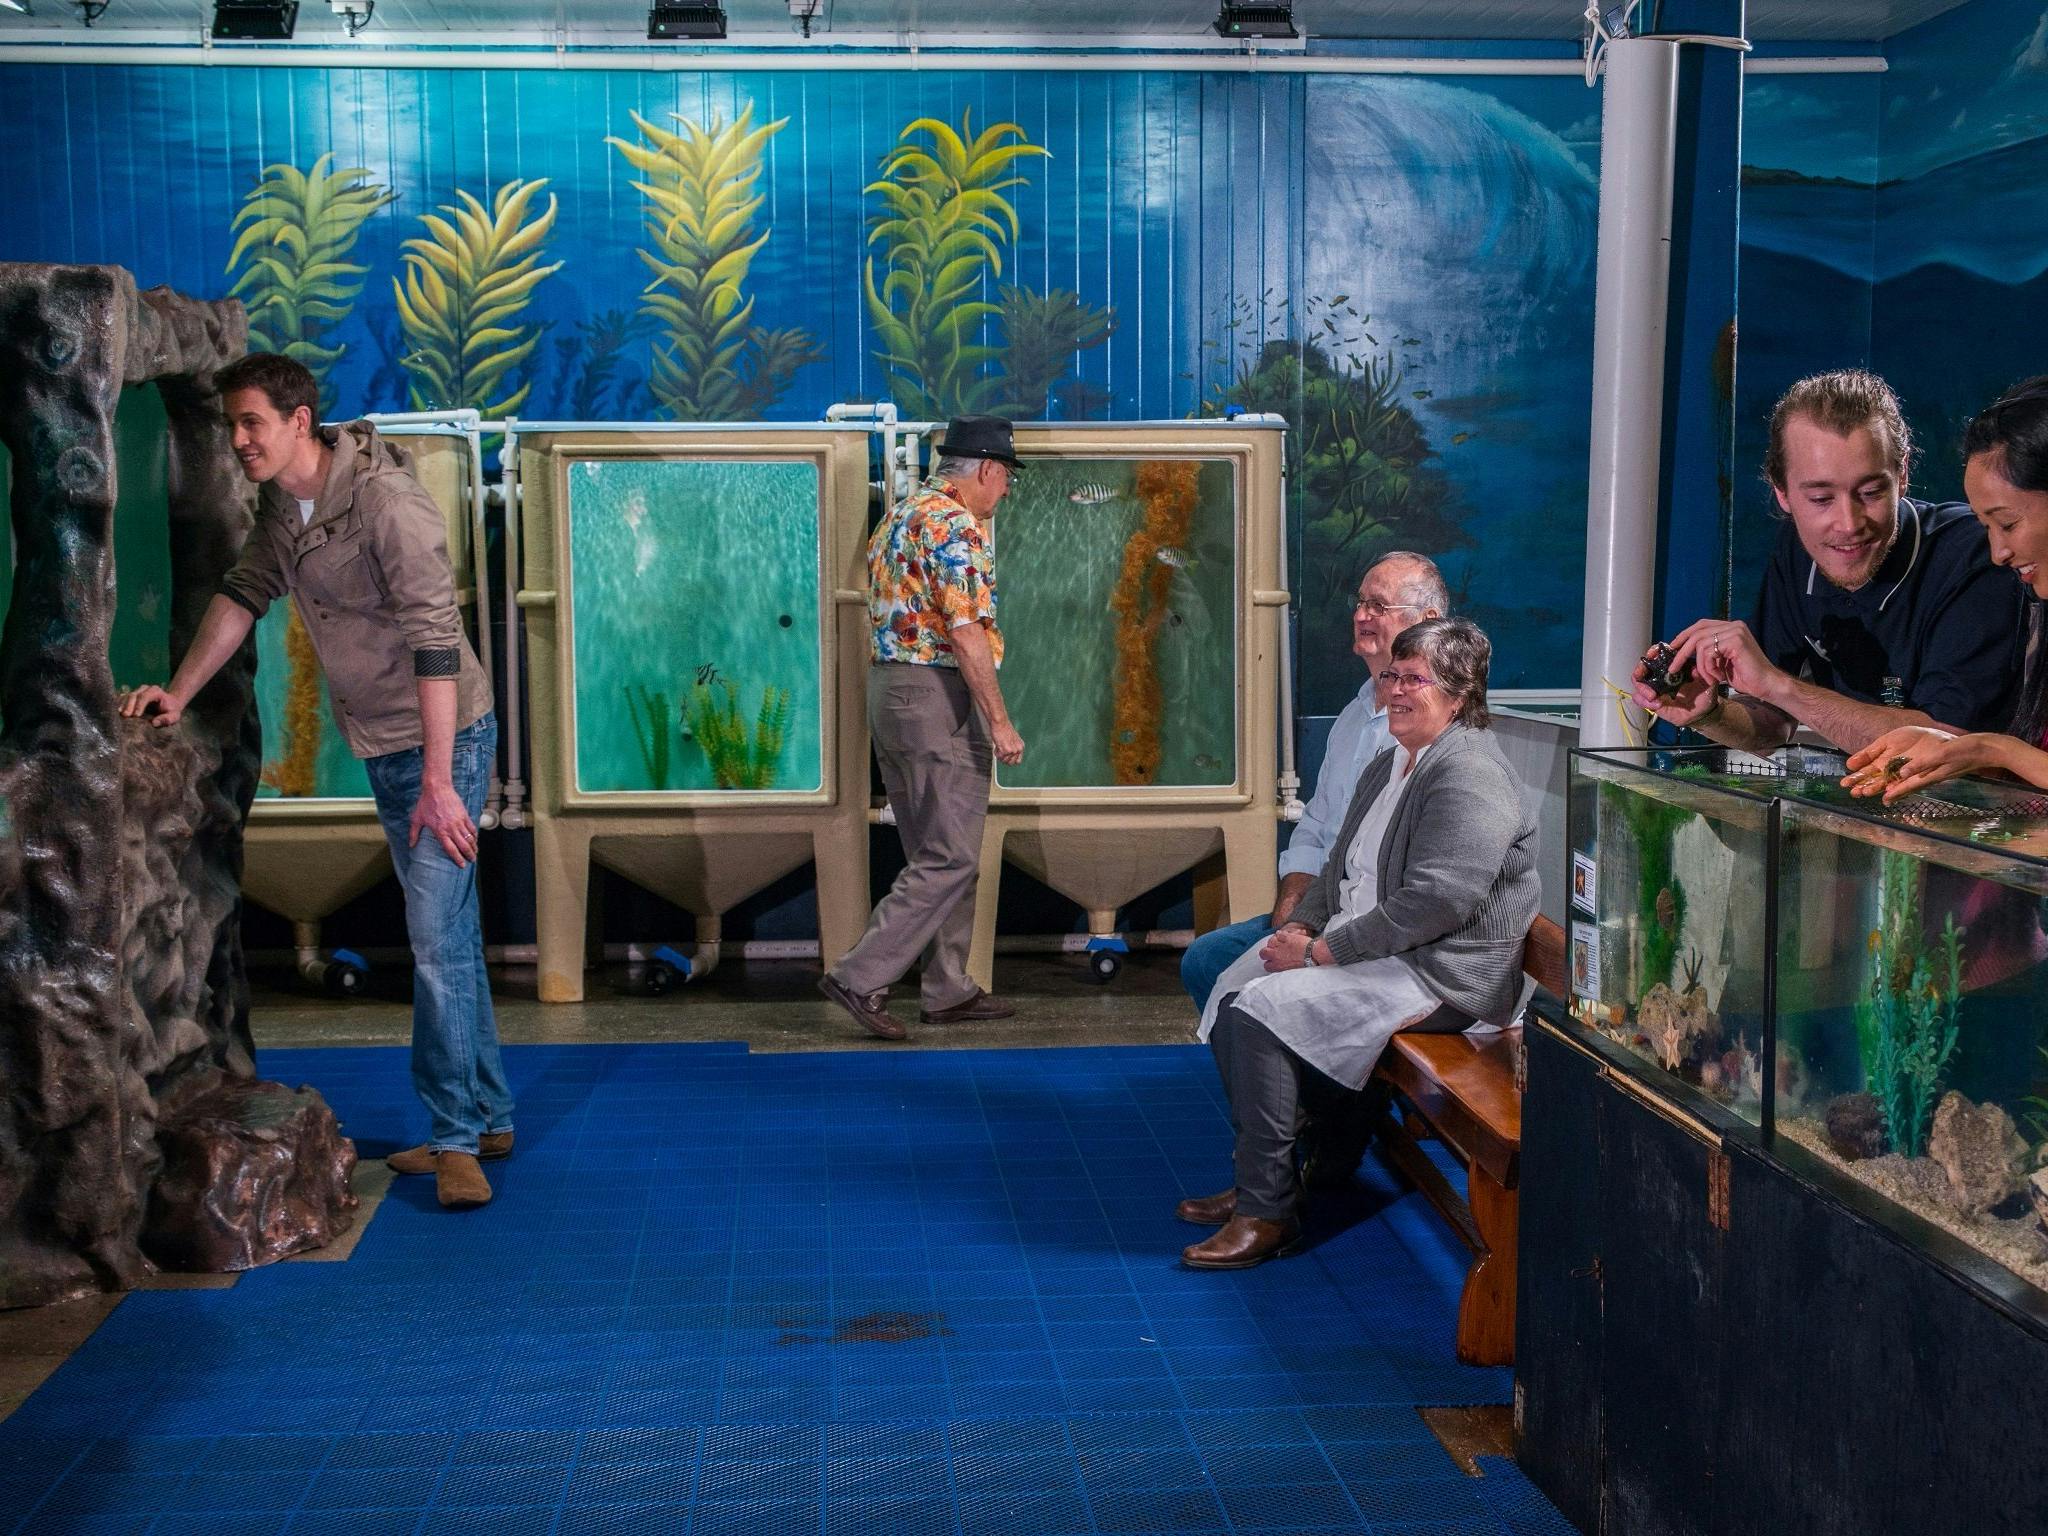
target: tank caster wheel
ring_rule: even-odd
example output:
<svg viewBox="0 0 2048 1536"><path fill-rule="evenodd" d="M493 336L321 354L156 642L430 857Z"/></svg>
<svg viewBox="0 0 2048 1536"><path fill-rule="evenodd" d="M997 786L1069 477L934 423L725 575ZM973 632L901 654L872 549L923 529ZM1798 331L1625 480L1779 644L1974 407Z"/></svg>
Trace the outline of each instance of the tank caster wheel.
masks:
<svg viewBox="0 0 2048 1536"><path fill-rule="evenodd" d="M1122 964L1121 956L1111 951L1104 950L1091 953L1088 958L1090 978L1097 984L1105 985L1111 982L1119 975Z"/></svg>
<svg viewBox="0 0 2048 1536"><path fill-rule="evenodd" d="M366 987L368 970L367 962L353 951L335 951L326 966L322 980L325 990L332 996L348 998L360 995Z"/></svg>

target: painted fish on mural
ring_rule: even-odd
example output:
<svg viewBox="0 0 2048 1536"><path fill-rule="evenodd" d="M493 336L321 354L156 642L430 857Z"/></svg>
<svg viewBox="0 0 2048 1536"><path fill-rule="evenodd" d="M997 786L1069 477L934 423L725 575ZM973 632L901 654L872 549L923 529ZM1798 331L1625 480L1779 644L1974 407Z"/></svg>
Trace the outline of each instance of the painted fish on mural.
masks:
<svg viewBox="0 0 2048 1536"><path fill-rule="evenodd" d="M1075 504L1087 506L1099 505L1117 499L1120 493L1098 482L1086 482L1075 488L1069 495L1069 500Z"/></svg>

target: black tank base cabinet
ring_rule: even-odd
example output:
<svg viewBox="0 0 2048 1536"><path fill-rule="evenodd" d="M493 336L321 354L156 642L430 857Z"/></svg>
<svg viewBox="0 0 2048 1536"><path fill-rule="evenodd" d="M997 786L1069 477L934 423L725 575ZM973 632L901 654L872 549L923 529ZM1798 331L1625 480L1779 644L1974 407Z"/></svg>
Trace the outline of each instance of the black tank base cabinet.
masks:
<svg viewBox="0 0 2048 1536"><path fill-rule="evenodd" d="M1529 1030L1523 1123L1516 1402L1520 1465L1587 1536L2041 1536L2048 1532L2048 1305L2029 1287L1971 1270L1968 1250L1888 1206L1859 1207L1858 1192L1785 1147L1781 1155L1655 1093L1630 1073L1631 1057L1551 1012Z"/></svg>

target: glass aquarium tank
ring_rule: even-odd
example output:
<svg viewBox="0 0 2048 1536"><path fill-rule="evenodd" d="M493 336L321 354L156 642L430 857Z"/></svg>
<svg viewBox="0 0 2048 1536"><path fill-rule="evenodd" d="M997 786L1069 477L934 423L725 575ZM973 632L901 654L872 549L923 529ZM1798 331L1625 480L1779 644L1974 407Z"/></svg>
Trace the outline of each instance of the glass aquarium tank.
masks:
<svg viewBox="0 0 2048 1536"><path fill-rule="evenodd" d="M2043 926L2043 898L2048 895L2048 797L2027 787L1968 780L1940 784L1888 806L1846 797L1833 776L1791 775L1781 809L1777 1037L1786 1068L1776 1107L1776 1132L1844 1175L1942 1230L2037 1288L2048 1292L2048 984L2048 935Z"/></svg>
<svg viewBox="0 0 2048 1536"><path fill-rule="evenodd" d="M114 420L116 487L114 526L116 604L108 648L112 677L118 689L168 681L170 671L169 629L172 588L169 526L167 421L160 394L152 383L123 389ZM14 568L11 512L0 516L0 622L11 604ZM11 464L6 450L0 447L0 498L11 498Z"/></svg>
<svg viewBox="0 0 2048 1536"><path fill-rule="evenodd" d="M1772 803L1760 780L1723 770L1725 753L1573 752L1568 783L1567 835L1571 850L1567 952L1572 1017L1635 1055L1666 1088L1681 1084L1754 1126L1763 1122L1771 977L1765 906L1758 883L1768 862Z"/></svg>
<svg viewBox="0 0 2048 1536"><path fill-rule="evenodd" d="M814 459L743 458L575 457L566 466L568 568L564 581L573 713L573 786L580 793L721 792L816 794L824 785L823 603L820 471Z"/></svg>
<svg viewBox="0 0 2048 1536"><path fill-rule="evenodd" d="M1005 702L1028 748L1023 763L998 767L997 784L1005 789L1207 788L1238 781L1236 563L1239 529L1235 465L1227 458L1080 457L1027 456L1027 468L993 519L999 622L1006 646L1001 678Z"/></svg>
<svg viewBox="0 0 2048 1536"><path fill-rule="evenodd" d="M1651 1086L1707 1093L1758 1127L1773 1153L1852 1184L1952 1239L1997 1289L2023 1280L2036 1307L2048 1302L2048 794L2023 786L1962 779L1938 785L1887 806L1843 789L1844 756L1825 749L1788 748L1767 761L1721 750L1574 753L1571 783L1573 1018L1635 1053ZM1691 1047L1678 983L1663 976L1666 952L1686 980L1697 960L1718 1034L1712 1049ZM1697 913L1722 904L1733 963L1718 993ZM1581 962L1581 941L1598 941L1589 979ZM1709 848L1694 817L1709 825L1725 856Z"/></svg>

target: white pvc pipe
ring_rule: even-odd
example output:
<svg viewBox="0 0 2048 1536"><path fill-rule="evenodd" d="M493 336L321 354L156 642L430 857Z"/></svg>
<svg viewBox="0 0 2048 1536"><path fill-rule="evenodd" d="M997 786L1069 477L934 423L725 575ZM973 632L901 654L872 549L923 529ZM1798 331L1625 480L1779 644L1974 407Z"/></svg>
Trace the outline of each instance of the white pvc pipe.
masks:
<svg viewBox="0 0 2048 1536"><path fill-rule="evenodd" d="M1054 53L928 52L912 46L887 52L797 52L603 48L560 50L551 45L487 49L438 47L200 46L143 43L124 45L43 42L0 45L0 62L167 66L290 67L351 70L370 68L614 70L666 73L833 72L1074 72L1575 77L1585 72L1580 58L1483 58L1302 56L1261 53ZM1850 57L1745 59L1745 68L1771 73L1882 73L1888 66L1883 59Z"/></svg>
<svg viewBox="0 0 2048 1536"><path fill-rule="evenodd" d="M527 824L520 740L523 685L521 647L524 636L524 616L517 600L523 582L521 533L523 520L523 490L520 482L518 452L518 422L509 419L502 424L503 438L499 484L504 505L505 614L506 618L506 761L505 804L500 824L514 830Z"/></svg>
<svg viewBox="0 0 2048 1536"><path fill-rule="evenodd" d="M1602 123L1591 445L1580 701L1582 734L1587 746L1617 745L1611 683L1623 686L1651 638L1657 541L1680 44L1652 39L1625 39L1608 45Z"/></svg>

